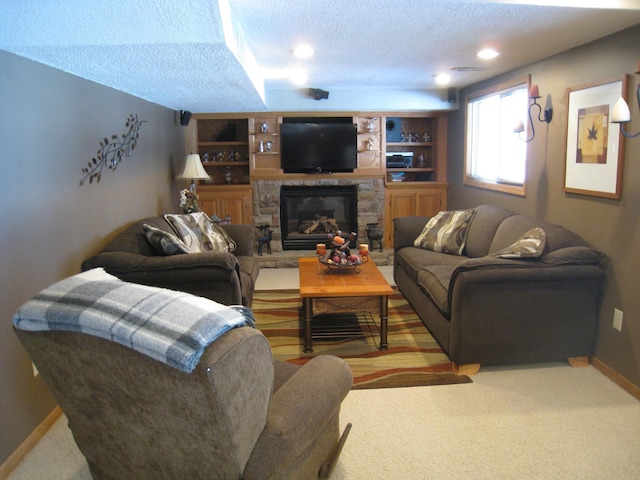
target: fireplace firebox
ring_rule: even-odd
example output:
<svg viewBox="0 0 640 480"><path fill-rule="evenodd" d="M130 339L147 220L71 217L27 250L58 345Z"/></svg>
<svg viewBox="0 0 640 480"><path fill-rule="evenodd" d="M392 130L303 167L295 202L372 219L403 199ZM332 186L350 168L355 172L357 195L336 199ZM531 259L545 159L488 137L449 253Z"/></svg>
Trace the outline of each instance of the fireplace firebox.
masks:
<svg viewBox="0 0 640 480"><path fill-rule="evenodd" d="M357 185L344 186L332 185L325 186L282 186L280 192L280 221L283 250L310 250L315 249L317 243L326 243L328 235L341 231L346 238L350 232L357 232Z"/></svg>

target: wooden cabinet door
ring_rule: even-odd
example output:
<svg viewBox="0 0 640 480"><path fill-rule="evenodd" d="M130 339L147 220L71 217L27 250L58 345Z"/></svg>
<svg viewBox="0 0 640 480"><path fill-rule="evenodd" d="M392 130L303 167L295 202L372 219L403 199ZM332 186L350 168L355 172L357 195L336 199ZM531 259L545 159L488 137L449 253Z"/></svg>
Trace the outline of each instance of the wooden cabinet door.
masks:
<svg viewBox="0 0 640 480"><path fill-rule="evenodd" d="M217 196L211 196L209 195L205 196L199 193L200 198L199 202L201 210L211 217L215 215L220 216L219 199Z"/></svg>
<svg viewBox="0 0 640 480"><path fill-rule="evenodd" d="M247 219L246 208L246 203L245 199L237 196L237 195L226 197L220 197L220 212L219 217L223 218L227 215L231 216L232 223L242 224L247 223L253 223Z"/></svg>
<svg viewBox="0 0 640 480"><path fill-rule="evenodd" d="M393 219L397 217L410 216L432 216L446 208L446 188L389 188L386 190L385 233L385 246L389 247L393 247Z"/></svg>
<svg viewBox="0 0 640 480"><path fill-rule="evenodd" d="M231 215L232 223L239 224L253 224L252 201L252 190L250 186L246 185L240 186L229 186L213 187L209 189L202 188L198 190L200 207L205 212L210 216L217 215L220 219L224 219L226 215Z"/></svg>
<svg viewBox="0 0 640 480"><path fill-rule="evenodd" d="M423 216L433 216L445 208L445 195L443 191L438 189L425 192L421 192L416 195L416 210L414 215Z"/></svg>

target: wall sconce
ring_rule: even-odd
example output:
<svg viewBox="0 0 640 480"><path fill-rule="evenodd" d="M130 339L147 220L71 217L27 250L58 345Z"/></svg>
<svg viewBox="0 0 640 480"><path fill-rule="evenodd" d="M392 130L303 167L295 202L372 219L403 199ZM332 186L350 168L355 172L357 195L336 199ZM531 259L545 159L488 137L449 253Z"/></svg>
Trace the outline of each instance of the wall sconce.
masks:
<svg viewBox="0 0 640 480"><path fill-rule="evenodd" d="M196 179L203 179L207 180L211 178L207 173L202 164L198 154L191 154L186 157L184 168L181 174L176 177L177 180L186 179L191 180L189 188L192 193L196 193Z"/></svg>
<svg viewBox="0 0 640 480"><path fill-rule="evenodd" d="M627 133L624 129L623 123L627 123L631 120L631 116L629 106L621 96L614 106L610 123L616 123L620 124L620 131L625 137L632 138L640 135L640 131L634 134ZM639 107L640 109L640 83L637 88L636 95ZM640 61L639 61L635 74L640 74Z"/></svg>
<svg viewBox="0 0 640 480"><path fill-rule="evenodd" d="M522 121L519 121L513 131L518 134L519 138L529 143L535 136L535 130L531 111L535 105L538 109L538 120L541 122L550 123L553 115L553 110L549 98L543 112L542 106L537 103L537 99L541 98L538 87L537 85L532 85L529 90L528 97L532 102L528 109L529 125L530 123L532 133L530 138L524 140L519 134L525 131L525 127Z"/></svg>

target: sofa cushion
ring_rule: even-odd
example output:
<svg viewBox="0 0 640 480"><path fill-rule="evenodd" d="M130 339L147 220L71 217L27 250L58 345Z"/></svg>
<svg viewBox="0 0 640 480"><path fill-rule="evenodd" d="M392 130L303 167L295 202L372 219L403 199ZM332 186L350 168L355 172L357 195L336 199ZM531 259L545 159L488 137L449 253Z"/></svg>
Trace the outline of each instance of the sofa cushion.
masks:
<svg viewBox="0 0 640 480"><path fill-rule="evenodd" d="M414 246L438 252L461 255L464 249L467 237L469 225L475 213L474 209L467 210L447 211L442 211L430 219L414 242Z"/></svg>
<svg viewBox="0 0 640 480"><path fill-rule="evenodd" d="M450 310L448 298L448 293L451 277L456 267L451 265L438 265L429 267L423 268L418 272L417 283L444 315L449 318L450 314Z"/></svg>
<svg viewBox="0 0 640 480"><path fill-rule="evenodd" d="M159 254L164 255L171 255L187 253L191 253L191 251L184 242L173 234L144 223L143 227L147 238Z"/></svg>
<svg viewBox="0 0 640 480"><path fill-rule="evenodd" d="M537 258L541 257L544 251L546 243L546 235L543 229L536 227L523 234L518 240L509 246L493 254L493 256L504 258Z"/></svg>
<svg viewBox="0 0 640 480"><path fill-rule="evenodd" d="M455 266L468 257L463 256L449 255L420 248L414 247L404 247L394 253L394 260L398 268L403 269L410 278L415 282L421 269L432 266L443 265Z"/></svg>
<svg viewBox="0 0 640 480"><path fill-rule="evenodd" d="M206 213L202 212L196 212L189 214L165 214L165 218L171 225L178 235L192 252L205 252L209 251L218 252L233 252L236 247L235 243L221 227L213 223Z"/></svg>

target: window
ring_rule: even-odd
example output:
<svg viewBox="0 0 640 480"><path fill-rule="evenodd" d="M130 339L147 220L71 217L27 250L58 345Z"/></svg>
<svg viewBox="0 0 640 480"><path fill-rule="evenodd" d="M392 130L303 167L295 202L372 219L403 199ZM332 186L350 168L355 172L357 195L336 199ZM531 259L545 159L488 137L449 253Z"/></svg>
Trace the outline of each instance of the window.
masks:
<svg viewBox="0 0 640 480"><path fill-rule="evenodd" d="M525 195L526 151L526 144L513 130L518 121L526 119L528 103L528 78L521 78L468 96L466 104L467 111L466 138L466 162L464 184L478 187L521 195Z"/></svg>

